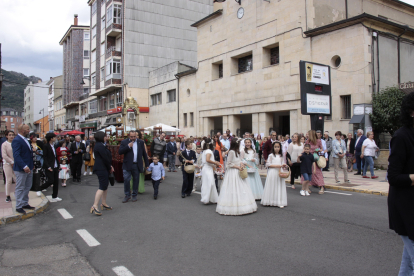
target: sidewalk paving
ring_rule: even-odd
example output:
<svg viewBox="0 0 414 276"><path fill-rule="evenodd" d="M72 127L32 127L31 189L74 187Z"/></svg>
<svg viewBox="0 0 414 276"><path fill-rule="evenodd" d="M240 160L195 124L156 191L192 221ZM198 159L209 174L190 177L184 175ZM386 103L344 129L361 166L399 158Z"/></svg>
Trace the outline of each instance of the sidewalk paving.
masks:
<svg viewBox="0 0 414 276"><path fill-rule="evenodd" d="M23 215L16 212L16 201L14 193L16 184L14 182L11 186L10 197L11 195L12 202L6 202L5 187L3 180L1 176L0 183L0 225L10 223L29 218L46 210L49 204L49 200L42 194L39 198L36 193L31 191L29 193L29 205L36 208L34 210L25 210L27 214Z"/></svg>
<svg viewBox="0 0 414 276"><path fill-rule="evenodd" d="M334 169L330 167L329 172L323 172L325 183L326 189L331 189L345 191L373 194L377 195L388 196L388 192L389 186L388 181L386 181L386 170L375 170L374 174L379 177L375 179L368 178L364 178L360 175L354 175L355 171L348 173L348 177L351 182L350 184L344 182L343 173L341 170L339 173L339 179L342 183L337 184L335 180ZM267 169L259 169L260 175L266 177L267 175ZM295 184L300 184L300 179L296 179ZM290 178L285 182L290 183ZM369 172L367 172L367 176L371 176Z"/></svg>

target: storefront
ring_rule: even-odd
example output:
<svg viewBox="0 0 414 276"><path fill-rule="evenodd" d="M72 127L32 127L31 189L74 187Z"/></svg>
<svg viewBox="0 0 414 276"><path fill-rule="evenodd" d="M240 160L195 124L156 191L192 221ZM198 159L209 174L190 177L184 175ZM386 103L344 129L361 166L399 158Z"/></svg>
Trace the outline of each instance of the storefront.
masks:
<svg viewBox="0 0 414 276"><path fill-rule="evenodd" d="M82 123L80 124L80 128L85 134L85 139L87 139L89 135L90 135L97 131L97 121L91 121L93 122L88 122Z"/></svg>

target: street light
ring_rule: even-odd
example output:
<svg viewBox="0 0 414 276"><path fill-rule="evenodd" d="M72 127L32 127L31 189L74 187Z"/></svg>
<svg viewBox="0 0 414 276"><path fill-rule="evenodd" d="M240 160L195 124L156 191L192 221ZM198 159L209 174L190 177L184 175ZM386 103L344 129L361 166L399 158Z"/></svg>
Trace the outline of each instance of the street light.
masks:
<svg viewBox="0 0 414 276"><path fill-rule="evenodd" d="M84 79L86 79L90 80L90 76L84 76L82 79L81 83L79 84L84 85L85 85Z"/></svg>
<svg viewBox="0 0 414 276"><path fill-rule="evenodd" d="M42 114L43 111L41 126L41 130L40 128L41 133L43 133L42 129L42 127L44 131L44 125L43 127L44 122L43 124L44 116L44 108L42 108L40 112L39 110L39 114Z"/></svg>

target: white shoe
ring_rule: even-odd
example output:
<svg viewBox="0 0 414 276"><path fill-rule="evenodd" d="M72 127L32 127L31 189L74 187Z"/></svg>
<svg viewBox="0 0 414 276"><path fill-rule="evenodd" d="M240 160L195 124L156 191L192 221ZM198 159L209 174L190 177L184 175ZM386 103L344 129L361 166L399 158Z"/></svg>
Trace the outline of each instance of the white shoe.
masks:
<svg viewBox="0 0 414 276"><path fill-rule="evenodd" d="M92 175L93 173L94 172L90 172L89 175Z"/></svg>
<svg viewBox="0 0 414 276"><path fill-rule="evenodd" d="M40 197L42 193L39 191L37 191L37 196Z"/></svg>
<svg viewBox="0 0 414 276"><path fill-rule="evenodd" d="M48 189L44 189L43 191L42 189L42 192L46 192L47 190Z"/></svg>
<svg viewBox="0 0 414 276"><path fill-rule="evenodd" d="M87 172L84 172L84 175L87 175Z"/></svg>
<svg viewBox="0 0 414 276"><path fill-rule="evenodd" d="M301 190L300 193L301 196L305 196L305 191L303 190Z"/></svg>
<svg viewBox="0 0 414 276"><path fill-rule="evenodd" d="M56 201L54 202L62 201L62 199L58 197L54 198L51 199Z"/></svg>
<svg viewBox="0 0 414 276"><path fill-rule="evenodd" d="M307 196L311 196L310 195L308 191L305 191L305 195Z"/></svg>

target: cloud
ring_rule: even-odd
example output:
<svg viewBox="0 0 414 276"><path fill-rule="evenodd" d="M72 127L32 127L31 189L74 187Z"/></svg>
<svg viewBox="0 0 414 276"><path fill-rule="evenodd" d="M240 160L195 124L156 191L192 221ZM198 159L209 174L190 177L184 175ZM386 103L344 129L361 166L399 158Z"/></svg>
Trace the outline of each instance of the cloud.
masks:
<svg viewBox="0 0 414 276"><path fill-rule="evenodd" d="M89 16L90 8L87 4L87 0L17 0L0 0L0 26L2 26L0 33L0 41L2 44L2 68L24 73L26 75L34 75L45 80L52 76L57 76L62 74L62 56L63 50L59 43L67 30L73 23L73 18L74 14L79 14L79 25L90 25Z"/></svg>

